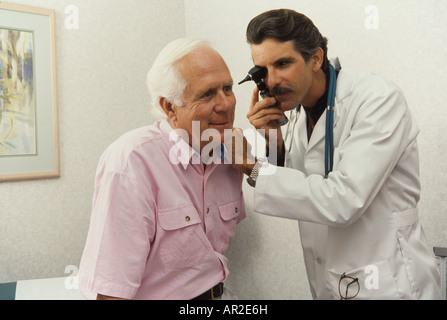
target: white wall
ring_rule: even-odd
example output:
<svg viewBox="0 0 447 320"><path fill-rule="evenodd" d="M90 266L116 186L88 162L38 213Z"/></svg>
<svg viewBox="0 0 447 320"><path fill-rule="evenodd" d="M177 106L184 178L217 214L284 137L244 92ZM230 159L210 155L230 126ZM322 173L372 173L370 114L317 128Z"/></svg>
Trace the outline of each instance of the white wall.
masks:
<svg viewBox="0 0 447 320"><path fill-rule="evenodd" d="M320 30L329 40L329 57L339 56L343 65L349 64L361 69L372 71L394 80L404 91L411 109L417 117L421 130L419 139L421 164L422 195L420 215L427 236L432 245L447 247L447 141L445 126L447 118L447 62L447 20L443 17L447 11L447 2L442 0L417 1L353 0L251 0L245 1L187 0L186 5L186 35L212 39L215 46L225 57L236 82L244 78L252 64L250 51L245 39L246 26L253 17L266 10L283 7L297 10L311 18ZM236 237L228 253L231 274L228 284L242 299L306 299L310 297L296 222L257 215L252 212L252 193L249 186L245 185L247 207L250 211L246 220L239 226ZM236 125L244 129L250 127L246 116L253 86L246 84L235 88L238 104Z"/></svg>
<svg viewBox="0 0 447 320"><path fill-rule="evenodd" d="M67 265L78 266L83 249L89 223L95 169L100 155L108 144L128 130L154 122L149 113L149 95L145 82L146 74L159 51L170 41L185 35L184 0L149 1L145 0L9 0L9 2L53 9L56 13L57 57L61 170L61 179L0 183L0 282L28 279L63 276ZM64 11L70 5L75 5L79 12L79 29L66 29L65 20L71 16Z"/></svg>
<svg viewBox="0 0 447 320"><path fill-rule="evenodd" d="M447 199L447 139L443 121L447 118L447 81L446 46L447 21L442 17L447 11L447 4L444 0L371 1L333 0L245 0L162 0L9 0L9 2L50 8L56 10L57 26L60 143L62 176L58 179L0 183L0 282L28 279L63 276L66 265L79 265L89 222L94 173L98 159L106 146L125 131L154 121L148 112L149 96L144 82L146 73L161 48L171 40L185 35L205 37L211 40L226 59L236 82L243 78L252 65L249 48L245 41L246 24L256 15L271 8L286 7L306 13L329 39L329 55L338 56L346 63L387 76L402 86L421 128L420 140L422 185L421 218L431 245L447 247ZM241 299L310 299L296 222L258 215L252 212L252 190L245 185L248 218L239 226L234 242L228 252L231 274L227 283ZM235 86L238 103L236 126L249 128L246 117L252 86ZM65 28L65 7L75 5L79 10L79 29L71 30ZM370 16L365 11L369 4L378 8L379 29L365 29L365 20Z"/></svg>

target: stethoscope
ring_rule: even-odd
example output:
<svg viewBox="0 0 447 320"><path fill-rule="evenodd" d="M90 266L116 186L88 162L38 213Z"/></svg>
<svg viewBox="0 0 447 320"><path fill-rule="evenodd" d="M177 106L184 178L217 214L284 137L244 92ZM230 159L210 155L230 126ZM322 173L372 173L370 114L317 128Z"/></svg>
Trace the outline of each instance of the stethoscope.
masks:
<svg viewBox="0 0 447 320"><path fill-rule="evenodd" d="M327 104L326 117L325 140L325 176L326 178L333 168L334 140L333 135L334 111L335 105L336 81L336 73L334 67L331 65L329 65L329 83ZM292 145L293 133L295 130L295 125L301 109L301 105L295 108L296 112L295 118L293 122L293 127L290 145L289 146L289 153ZM287 139L289 132L289 127L291 122L290 120L287 126L285 140Z"/></svg>

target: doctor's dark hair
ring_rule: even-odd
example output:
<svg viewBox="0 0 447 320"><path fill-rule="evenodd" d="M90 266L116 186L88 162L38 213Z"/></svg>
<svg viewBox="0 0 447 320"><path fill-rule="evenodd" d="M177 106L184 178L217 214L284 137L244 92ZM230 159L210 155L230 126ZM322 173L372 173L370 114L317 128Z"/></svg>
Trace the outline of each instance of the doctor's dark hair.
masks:
<svg viewBox="0 0 447 320"><path fill-rule="evenodd" d="M329 64L327 56L327 38L322 36L318 29L309 18L302 14L290 9L278 9L265 12L252 19L248 25L246 35L248 43L258 45L267 39L274 39L283 42L293 40L295 49L302 55L307 64L314 53L321 47L324 52L322 70L326 72L328 68Z"/></svg>

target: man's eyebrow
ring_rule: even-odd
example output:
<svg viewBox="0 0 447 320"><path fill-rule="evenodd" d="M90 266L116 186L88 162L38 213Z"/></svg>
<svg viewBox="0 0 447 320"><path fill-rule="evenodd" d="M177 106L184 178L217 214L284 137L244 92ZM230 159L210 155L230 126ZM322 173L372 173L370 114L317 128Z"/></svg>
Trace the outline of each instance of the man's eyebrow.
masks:
<svg viewBox="0 0 447 320"><path fill-rule="evenodd" d="M278 59L274 62L274 65L276 65L283 62L291 62L295 61L295 58L290 56L291 57L282 57Z"/></svg>
<svg viewBox="0 0 447 320"><path fill-rule="evenodd" d="M232 80L231 80L224 82L222 85L220 84L213 86L211 85L207 87L207 89L204 88L202 91L205 93L209 91L218 91L221 87L232 86L234 85L234 81Z"/></svg>
<svg viewBox="0 0 447 320"><path fill-rule="evenodd" d="M223 84L218 84L214 85L208 84L206 86L204 85L202 89L199 91L198 96L202 96L204 94L208 92L214 92L218 91L221 87L234 86L234 81L233 79L229 79L228 81L223 82Z"/></svg>
<svg viewBox="0 0 447 320"><path fill-rule="evenodd" d="M288 56L290 57L283 57L279 58L273 62L273 65L276 65L282 62L292 62L296 60L293 56ZM256 67L266 67L265 65L261 65L255 64ZM253 58L252 61L254 62Z"/></svg>

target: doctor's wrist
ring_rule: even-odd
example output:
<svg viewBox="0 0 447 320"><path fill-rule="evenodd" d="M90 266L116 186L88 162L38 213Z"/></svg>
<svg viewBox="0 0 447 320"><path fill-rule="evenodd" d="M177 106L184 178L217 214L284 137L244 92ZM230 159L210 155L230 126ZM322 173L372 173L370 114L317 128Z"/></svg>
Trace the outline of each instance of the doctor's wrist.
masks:
<svg viewBox="0 0 447 320"><path fill-rule="evenodd" d="M240 164L232 165L234 168L240 171L245 174L245 175L250 176L254 167L256 163L256 161L254 164L248 163L244 164Z"/></svg>
<svg viewBox="0 0 447 320"><path fill-rule="evenodd" d="M256 162L253 166L248 177L246 181L250 186L255 187L260 171L261 167L266 163L267 163L267 160L263 158L258 158Z"/></svg>

